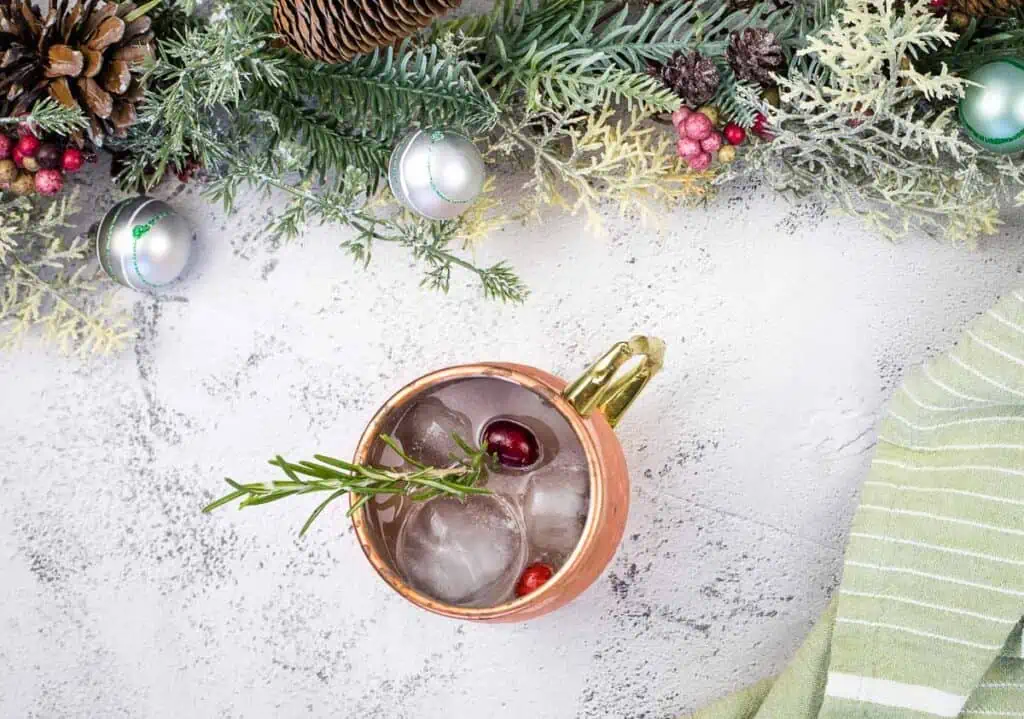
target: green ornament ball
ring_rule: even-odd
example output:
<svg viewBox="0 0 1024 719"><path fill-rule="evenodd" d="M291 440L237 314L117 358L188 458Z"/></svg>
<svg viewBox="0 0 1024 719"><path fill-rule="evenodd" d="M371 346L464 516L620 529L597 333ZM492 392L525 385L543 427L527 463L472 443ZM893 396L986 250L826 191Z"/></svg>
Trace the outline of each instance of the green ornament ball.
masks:
<svg viewBox="0 0 1024 719"><path fill-rule="evenodd" d="M959 106L960 121L965 131L976 144L992 152L1006 154L1024 150L1024 60L1006 59L991 62L979 67L966 78L977 85L969 86Z"/></svg>

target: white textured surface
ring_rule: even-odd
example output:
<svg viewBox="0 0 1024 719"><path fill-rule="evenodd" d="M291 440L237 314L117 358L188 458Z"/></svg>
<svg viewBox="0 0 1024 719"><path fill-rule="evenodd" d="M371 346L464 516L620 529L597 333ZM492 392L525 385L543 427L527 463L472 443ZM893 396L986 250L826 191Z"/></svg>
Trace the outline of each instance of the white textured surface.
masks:
<svg viewBox="0 0 1024 719"><path fill-rule="evenodd" d="M160 299L121 291L143 329L137 341L119 358L89 361L63 358L33 343L0 358L0 438L5 454L0 476L0 717L240 717L521 718L669 717L781 668L837 583L842 545L873 440L873 424L905 368L948 345L966 322L1019 282L1024 255L1018 224L974 254L920 238L895 247L867 234L853 221L758 190L736 189L704 210L674 212L659 231L613 221L608 239L587 237L576 219L553 216L541 227L507 228L482 253L512 258L536 294L522 309L482 303L471 286L442 297L417 289L418 276L403 253L381 250L367 273L338 251L339 231L323 228L276 252L245 241L267 212L257 201L229 220L188 192L174 201L195 219L201 239L196 267L186 281ZM483 359L519 361L571 377L612 342L640 331L668 341L668 365L620 427L634 482L634 503L624 544L604 577L570 607L538 621L518 626L477 626L429 616L394 596L368 568L339 510L323 517L305 541L294 536L307 508L297 503L203 516L198 509L223 488L221 477L268 478L270 454L349 453L364 423L390 393L419 374L445 365Z"/></svg>

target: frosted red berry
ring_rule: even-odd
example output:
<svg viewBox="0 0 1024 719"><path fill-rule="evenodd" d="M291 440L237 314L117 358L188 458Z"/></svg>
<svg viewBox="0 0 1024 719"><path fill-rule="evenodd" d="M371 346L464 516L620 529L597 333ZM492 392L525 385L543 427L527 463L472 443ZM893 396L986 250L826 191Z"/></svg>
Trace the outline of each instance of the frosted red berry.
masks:
<svg viewBox="0 0 1024 719"><path fill-rule="evenodd" d="M50 196L58 194L63 188L63 177L59 170L51 169L42 169L37 172L35 176L35 188L38 193L42 195Z"/></svg>
<svg viewBox="0 0 1024 719"><path fill-rule="evenodd" d="M771 140L774 136L769 130L767 118L762 113L758 113L755 118L755 120L751 130L762 139L767 140Z"/></svg>
<svg viewBox="0 0 1024 719"><path fill-rule="evenodd" d="M684 159L688 159L701 152L701 145L698 141L685 137L677 141L677 154Z"/></svg>
<svg viewBox="0 0 1024 719"><path fill-rule="evenodd" d="M0 160L6 160L10 159L14 150L16 145L16 141L6 135L0 134Z"/></svg>
<svg viewBox="0 0 1024 719"><path fill-rule="evenodd" d="M723 146L723 139L721 134L717 132L714 132L702 141L701 141L700 146L703 151L709 153L714 153Z"/></svg>
<svg viewBox="0 0 1024 719"><path fill-rule="evenodd" d="M731 145L740 145L746 140L746 132L744 128L738 124L730 121L723 130L723 133L726 141Z"/></svg>
<svg viewBox="0 0 1024 719"><path fill-rule="evenodd" d="M534 592L551 579L554 574L553 568L546 564L538 562L530 565L523 571L515 587L515 592L517 597L522 597Z"/></svg>
<svg viewBox="0 0 1024 719"><path fill-rule="evenodd" d="M710 119L704 113L695 112L688 116L683 125L686 136L697 141L701 141L708 137L713 131L713 125Z"/></svg>
<svg viewBox="0 0 1024 719"><path fill-rule="evenodd" d="M25 157L34 157L38 151L41 145L41 143L39 139L33 135L29 134L21 137L18 142L17 147Z"/></svg>
<svg viewBox="0 0 1024 719"><path fill-rule="evenodd" d="M498 420L489 424L484 431L483 444L488 454L496 455L500 465L517 468L527 467L535 463L539 457L539 446L536 438L531 431L519 423L507 420Z"/></svg>
<svg viewBox="0 0 1024 719"><path fill-rule="evenodd" d="M684 121L694 112L692 110L684 105L682 105L672 113L671 117L673 125L679 130Z"/></svg>
<svg viewBox="0 0 1024 719"><path fill-rule="evenodd" d="M688 162L690 168L695 171L702 171L707 169L710 167L712 160L711 154L707 152L702 151L689 159Z"/></svg>
<svg viewBox="0 0 1024 719"><path fill-rule="evenodd" d="M82 151L74 147L70 147L64 150L61 160L61 164L64 171L71 173L76 172L81 169L84 163L84 157Z"/></svg>

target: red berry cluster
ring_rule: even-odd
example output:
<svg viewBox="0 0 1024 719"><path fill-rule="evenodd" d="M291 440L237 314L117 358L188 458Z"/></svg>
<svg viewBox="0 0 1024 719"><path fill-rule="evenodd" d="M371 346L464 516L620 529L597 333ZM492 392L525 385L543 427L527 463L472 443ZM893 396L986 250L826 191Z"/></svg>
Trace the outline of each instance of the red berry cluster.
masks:
<svg viewBox="0 0 1024 719"><path fill-rule="evenodd" d="M702 171L710 167L715 156L723 163L731 163L736 157L735 147L746 141L746 129L733 122L726 123L720 131L716 127L718 123L718 113L715 108L705 107L694 110L682 105L672 115L672 121L679 136L676 149L679 156L686 160L690 168L696 171Z"/></svg>
<svg viewBox="0 0 1024 719"><path fill-rule="evenodd" d="M41 140L27 122L18 126L18 135L13 137L0 133L0 191L9 191L20 196L27 196L36 193L48 196L56 195L63 189L65 173L77 172L84 164L84 156L81 150L74 147L62 147L57 143Z"/></svg>

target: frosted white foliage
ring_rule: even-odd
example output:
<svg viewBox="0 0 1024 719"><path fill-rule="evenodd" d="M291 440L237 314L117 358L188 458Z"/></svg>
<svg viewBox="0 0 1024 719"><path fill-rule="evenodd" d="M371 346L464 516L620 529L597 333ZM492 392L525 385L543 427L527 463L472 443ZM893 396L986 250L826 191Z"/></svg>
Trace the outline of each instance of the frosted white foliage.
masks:
<svg viewBox="0 0 1024 719"><path fill-rule="evenodd" d="M75 211L76 194L69 194L57 199L33 198L14 198L0 194L0 348L17 341L34 328L40 328L45 336L64 351L92 351L104 353L119 347L128 337L125 322L102 304L103 298L94 279L97 270L90 260L94 255L92 244L87 238L73 235L68 219Z"/></svg>
<svg viewBox="0 0 1024 719"><path fill-rule="evenodd" d="M763 169L779 187L807 193L823 193L827 200L860 217L888 237L895 238L917 229L958 242L972 243L981 235L997 231L1000 201L1024 188L1024 175L1019 164L977 149L959 129L955 105L966 89L966 81L951 74L945 66L928 73L916 68L917 59L953 44L958 36L947 27L945 18L932 12L927 0L899 3L894 0L846 0L823 29L809 35L787 78L779 78L781 101L779 109L748 98L766 116L774 139L751 150L749 156L754 166Z"/></svg>

